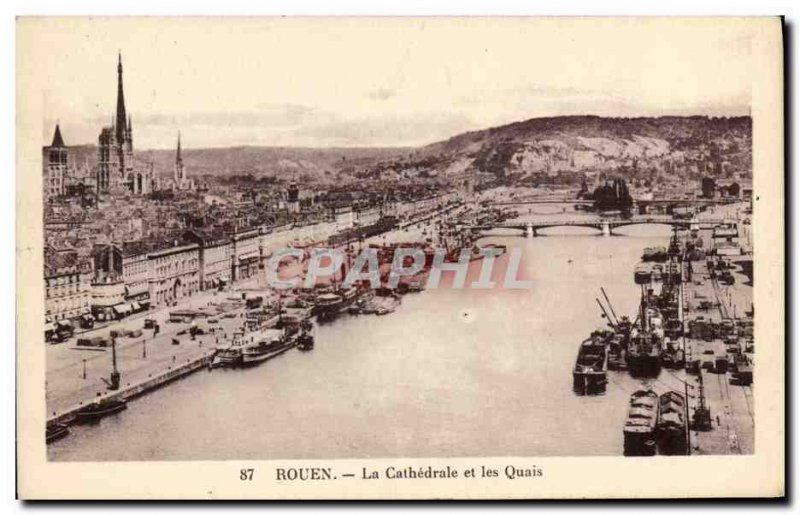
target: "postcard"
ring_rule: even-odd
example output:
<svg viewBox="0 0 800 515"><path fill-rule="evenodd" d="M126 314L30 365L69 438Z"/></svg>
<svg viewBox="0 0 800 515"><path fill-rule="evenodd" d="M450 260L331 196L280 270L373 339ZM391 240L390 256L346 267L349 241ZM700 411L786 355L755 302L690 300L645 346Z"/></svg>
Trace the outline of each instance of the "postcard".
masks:
<svg viewBox="0 0 800 515"><path fill-rule="evenodd" d="M18 493L22 499L510 499L783 497L785 439L783 40L781 18L289 17L22 17L17 20L17 413Z"/></svg>

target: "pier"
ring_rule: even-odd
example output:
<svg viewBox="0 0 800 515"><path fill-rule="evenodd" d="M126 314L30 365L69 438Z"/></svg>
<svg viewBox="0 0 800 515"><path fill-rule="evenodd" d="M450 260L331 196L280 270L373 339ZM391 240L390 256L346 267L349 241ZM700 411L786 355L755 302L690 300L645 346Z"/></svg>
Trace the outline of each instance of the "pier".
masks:
<svg viewBox="0 0 800 515"><path fill-rule="evenodd" d="M48 423L72 421L76 411L93 402L103 399L135 398L203 368L209 363L218 344L223 345L226 338L241 324L243 311L243 305L220 313L214 332L190 336L188 323L168 323L170 309L149 313L159 326L159 333L151 329L143 329L144 318L134 318L117 323L112 327L121 335L116 338L116 367L121 377L118 389L111 389L108 380L113 369L111 347L77 347L75 338L49 350L46 397ZM214 306L212 299L224 302L222 295L207 295L203 304ZM80 336L107 334L111 328L101 328ZM195 303L186 305L197 307L200 299L195 299ZM137 330L142 334L133 337Z"/></svg>

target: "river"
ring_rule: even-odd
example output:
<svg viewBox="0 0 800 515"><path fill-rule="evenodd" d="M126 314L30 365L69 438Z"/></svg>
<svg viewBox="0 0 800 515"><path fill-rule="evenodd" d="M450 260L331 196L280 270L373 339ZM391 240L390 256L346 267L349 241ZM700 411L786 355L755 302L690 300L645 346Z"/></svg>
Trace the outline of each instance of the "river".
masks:
<svg viewBox="0 0 800 515"><path fill-rule="evenodd" d="M48 446L49 459L75 461L150 460L297 459L463 456L577 456L622 454L622 432L629 393L641 384L624 373L611 373L606 395L580 398L571 389L571 371L580 341L603 323L595 298L604 286L618 314L635 314L640 293L632 272L645 246L667 245L670 231L666 226L633 226L619 229L617 236L599 236L595 230L577 228L547 229L541 237L493 236L483 240L518 247L524 252L520 276L533 281L531 290L456 290L444 288L405 296L396 312L386 316L343 316L317 328L315 350L305 353L294 350L252 369L203 371L129 403L128 410L90 426L72 426L69 437ZM509 253L497 260L495 275L500 285ZM482 262L472 262L469 280L476 279ZM680 386L664 374L657 381Z"/></svg>

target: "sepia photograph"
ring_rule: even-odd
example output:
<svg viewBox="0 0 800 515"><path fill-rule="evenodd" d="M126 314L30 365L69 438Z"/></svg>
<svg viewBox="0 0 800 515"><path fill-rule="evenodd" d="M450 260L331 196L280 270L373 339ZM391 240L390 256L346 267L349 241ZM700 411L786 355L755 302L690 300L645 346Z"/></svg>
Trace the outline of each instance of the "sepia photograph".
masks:
<svg viewBox="0 0 800 515"><path fill-rule="evenodd" d="M228 462L227 480L266 486L245 494L256 498L359 498L656 496L668 476L656 474L640 489L648 470L690 471L700 478L684 495L702 497L704 470L760 470L761 490L720 482L708 494L780 496L783 488L783 234L782 27L780 18L185 18L24 17L17 20L18 298L18 362L21 481L35 497L51 497L22 463L48 470L136 471L136 480L151 484L172 466ZM530 493L547 481L565 483L584 461L565 466L562 458L617 464L636 479L627 495L573 484ZM82 497L149 497L145 486L117 494L76 486ZM199 486L194 498L232 495ZM680 496L679 485L663 486L665 496Z"/></svg>

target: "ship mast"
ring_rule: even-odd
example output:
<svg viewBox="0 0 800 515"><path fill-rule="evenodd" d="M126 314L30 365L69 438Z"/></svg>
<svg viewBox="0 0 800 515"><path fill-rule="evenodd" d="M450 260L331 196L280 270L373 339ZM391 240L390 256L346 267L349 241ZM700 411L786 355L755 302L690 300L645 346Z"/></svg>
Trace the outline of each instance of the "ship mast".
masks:
<svg viewBox="0 0 800 515"><path fill-rule="evenodd" d="M600 287L601 291L607 303L612 315L613 315L615 323L616 324L618 325L618 320L616 314L610 301L603 287Z"/></svg>
<svg viewBox="0 0 800 515"><path fill-rule="evenodd" d="M600 307L603 313L603 317L607 319L609 323L610 326L615 329L617 328L617 324L616 321L611 319L605 309L603 305L597 297L595 300Z"/></svg>

